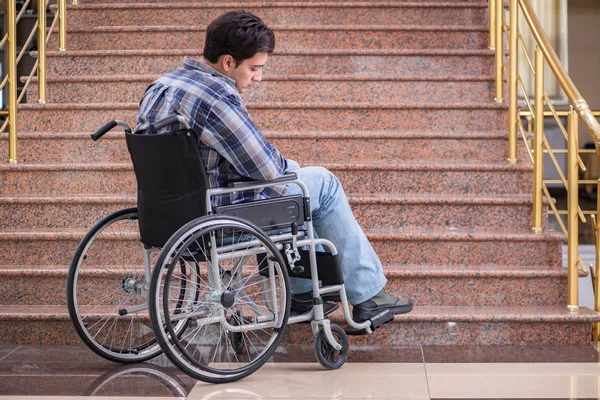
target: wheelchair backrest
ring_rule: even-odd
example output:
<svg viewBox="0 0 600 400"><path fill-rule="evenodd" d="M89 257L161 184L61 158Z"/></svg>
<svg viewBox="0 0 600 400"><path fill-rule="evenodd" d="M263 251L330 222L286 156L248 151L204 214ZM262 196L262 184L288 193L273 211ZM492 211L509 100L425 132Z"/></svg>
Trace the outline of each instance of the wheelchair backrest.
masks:
<svg viewBox="0 0 600 400"><path fill-rule="evenodd" d="M208 187L208 180L198 145L197 135L191 130L184 129L160 134L126 134L127 146L133 163L137 184L139 226L142 241L146 246L162 247L175 231L191 220L206 215L206 191Z"/></svg>

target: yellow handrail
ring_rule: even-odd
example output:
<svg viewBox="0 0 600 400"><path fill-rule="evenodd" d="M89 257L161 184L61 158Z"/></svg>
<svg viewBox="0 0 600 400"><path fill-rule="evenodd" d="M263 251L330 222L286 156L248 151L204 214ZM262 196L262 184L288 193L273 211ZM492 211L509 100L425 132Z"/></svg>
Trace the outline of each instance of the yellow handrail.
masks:
<svg viewBox="0 0 600 400"><path fill-rule="evenodd" d="M587 103L583 98L562 65L530 4L529 0L518 0L519 4L523 11L524 16L538 45L543 53L546 60L550 68L554 73L558 81L571 103L574 109L581 118L584 124L594 140L600 162L600 125L592 113Z"/></svg>
<svg viewBox="0 0 600 400"><path fill-rule="evenodd" d="M578 149L578 127L580 118L591 135L595 144L597 157L600 162L600 125L596 118L600 112L592 112L566 72L560 61L528 0L508 0L508 9L509 21L505 21L504 0L490 0L490 37L493 33L495 41L496 63L496 100L501 99L503 92L503 73L506 74L509 102L509 138L508 161L512 163L517 162L517 145L516 140L517 130L521 131L529 157L534 166L532 229L540 234L543 230L543 196L548 197L550 207L566 237L568 242L568 283L567 306L570 311L578 311L578 266L584 267L578 255L578 223L587 221L585 215L591 213L580 209L578 196L579 186L579 170L586 171L586 167L579 155L586 151ZM548 154L561 179L551 182L564 184L568 195L567 218L566 225L561 218L564 212L557 209L552 201L546 184L552 181L543 179L543 154ZM567 143L567 174L563 172L554 154L564 152L552 148L544 133L544 118L548 116L554 117ZM544 88L544 70L546 62L569 101L570 111L556 110ZM530 67L528 71L534 75L535 88L533 97L527 93L518 69L518 55L520 45ZM536 46L534 63L529 57L518 28L519 12L523 15ZM595 309L600 312L600 276L597 265L596 273L591 269L596 288ZM533 133L533 143L529 143L530 138L526 134L520 117L528 117L528 131L532 133L531 118L534 122ZM600 201L593 217L594 231L598 234L596 242L600 245L600 224L595 223L600 210ZM528 110L518 112L518 92L520 88ZM508 62L504 62L505 55L504 48L505 39L508 44ZM595 325L594 334L597 341L600 337L600 326ZM567 128L563 126L560 116L567 116ZM600 263L600 251L597 247L597 264ZM548 105L549 110L544 110L544 102ZM590 183L589 178L580 183Z"/></svg>
<svg viewBox="0 0 600 400"><path fill-rule="evenodd" d="M7 64L7 74L0 84L0 90L6 85L8 98L7 110L0 111L0 116L6 118L0 129L0 135L8 127L9 156L8 162L15 165L18 161L17 154L17 107L24 95L35 73L38 75L38 101L41 105L46 103L46 45L49 37L58 22L59 38L59 49L65 51L66 35L66 0L58 0L57 12L51 25L50 32L47 32L47 17L46 10L50 0L37 0L37 22L23 44L21 51L17 54L17 26L32 0L27 0L17 15L16 8L16 0L6 0L7 31L5 35L0 41L0 49L6 44ZM33 40L37 32L38 58L22 89L21 95L17 96L18 82L19 78L17 68L19 62L26 52L29 45ZM78 3L73 0L73 4Z"/></svg>

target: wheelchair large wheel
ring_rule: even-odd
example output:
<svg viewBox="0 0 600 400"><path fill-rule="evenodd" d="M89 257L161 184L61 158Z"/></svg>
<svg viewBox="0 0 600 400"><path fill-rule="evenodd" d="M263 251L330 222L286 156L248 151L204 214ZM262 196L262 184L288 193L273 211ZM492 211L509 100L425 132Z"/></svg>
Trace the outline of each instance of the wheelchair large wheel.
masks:
<svg viewBox="0 0 600 400"><path fill-rule="evenodd" d="M159 255L152 280L150 298L150 312L156 335L165 353L173 363L189 375L199 380L212 383L231 382L248 376L266 362L281 341L289 314L290 296L288 275L283 258L272 241L257 227L242 219L217 215L200 218L187 224L172 236ZM195 299L178 296L183 286L196 288ZM193 275L199 268L187 268L190 273L182 275L181 263L199 266L200 276ZM175 327L183 320L187 321L187 329L178 335Z"/></svg>
<svg viewBox="0 0 600 400"><path fill-rule="evenodd" d="M154 336L147 305L148 301L148 281L145 276L144 265L144 251L139 234L137 208L128 208L112 213L97 223L85 236L78 246L70 267L67 285L67 300L70 317L78 334L86 345L100 356L115 362L130 363L148 360L161 353L160 347ZM132 310L121 316L124 310Z"/></svg>

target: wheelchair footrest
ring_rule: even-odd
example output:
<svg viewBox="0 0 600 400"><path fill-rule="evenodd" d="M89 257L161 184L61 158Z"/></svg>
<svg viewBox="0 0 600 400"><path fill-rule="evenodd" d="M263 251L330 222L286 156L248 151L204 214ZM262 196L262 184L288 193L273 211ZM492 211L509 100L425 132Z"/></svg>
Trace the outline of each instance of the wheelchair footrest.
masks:
<svg viewBox="0 0 600 400"><path fill-rule="evenodd" d="M369 319L371 323L371 327L373 330L394 319L394 317L392 313L388 310L385 310L380 313Z"/></svg>
<svg viewBox="0 0 600 400"><path fill-rule="evenodd" d="M394 319L394 315L388 310L385 310L368 319L369 322L371 322L371 330L374 331L378 328L386 323L391 321ZM348 327L344 329L347 335L357 336L362 335L366 335L367 331L363 329L357 329L352 327Z"/></svg>

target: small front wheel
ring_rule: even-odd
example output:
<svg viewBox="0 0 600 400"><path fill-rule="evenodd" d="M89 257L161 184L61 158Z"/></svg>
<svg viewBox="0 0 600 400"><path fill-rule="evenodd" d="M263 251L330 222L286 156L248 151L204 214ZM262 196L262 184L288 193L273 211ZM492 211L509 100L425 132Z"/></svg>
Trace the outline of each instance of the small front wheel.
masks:
<svg viewBox="0 0 600 400"><path fill-rule="evenodd" d="M340 350L335 350L326 337L325 332L322 328L317 335L315 347L316 356L320 364L327 369L339 369L346 361L348 356L349 346L348 338L345 332L339 325L331 324L330 326L332 333L338 344L342 346Z"/></svg>

